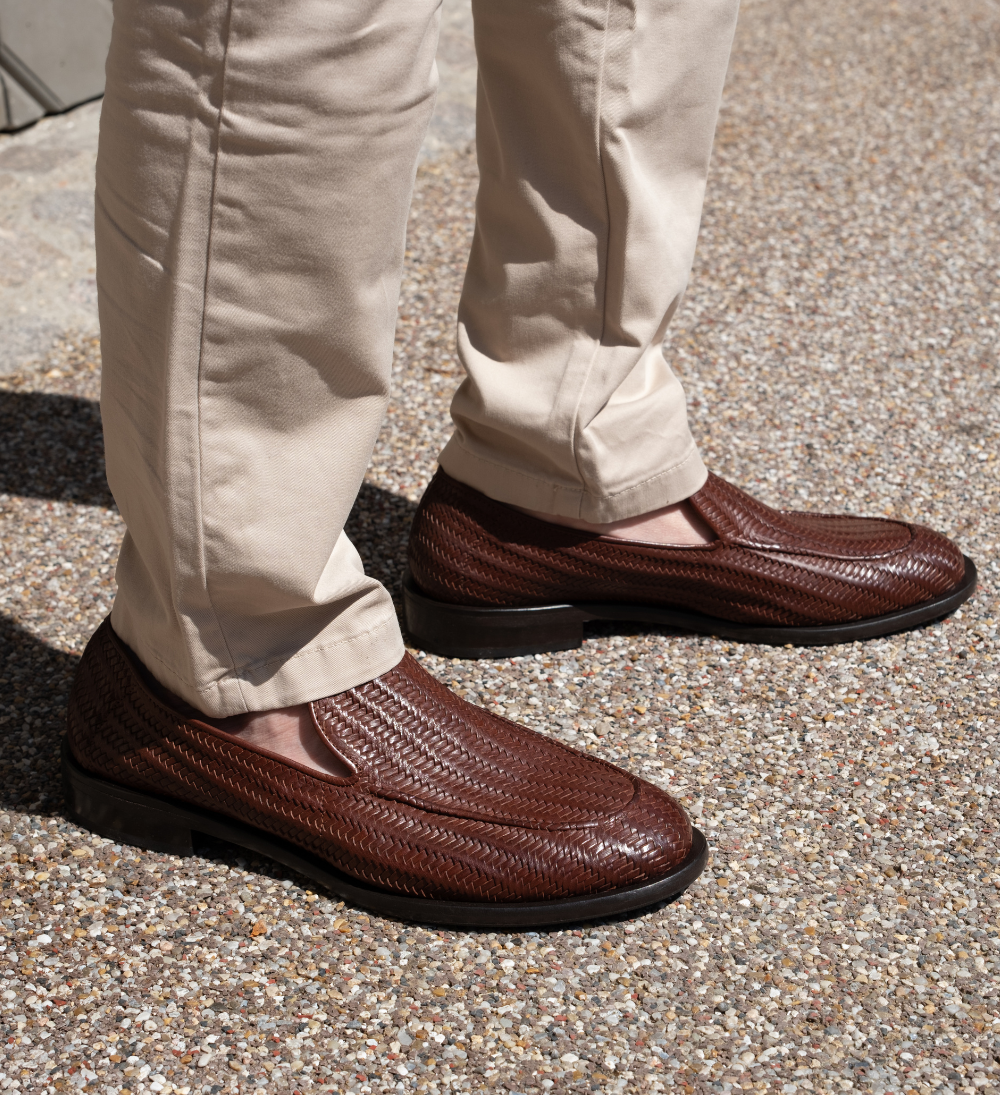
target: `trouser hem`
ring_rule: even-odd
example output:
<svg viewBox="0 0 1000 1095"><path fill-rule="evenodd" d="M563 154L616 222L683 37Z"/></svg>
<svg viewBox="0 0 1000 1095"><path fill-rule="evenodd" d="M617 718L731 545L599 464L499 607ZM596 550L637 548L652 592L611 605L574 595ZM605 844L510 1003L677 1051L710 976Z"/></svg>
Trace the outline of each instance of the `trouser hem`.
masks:
<svg viewBox="0 0 1000 1095"><path fill-rule="evenodd" d="M607 523L638 516L687 499L706 483L708 472L693 441L682 458L670 467L637 484L600 496L585 488L560 484L519 469L503 465L470 451L453 435L440 455L439 463L448 475L500 502L557 516L571 517L594 523Z"/></svg>
<svg viewBox="0 0 1000 1095"><path fill-rule="evenodd" d="M114 628L133 649L146 667L160 683L186 700L207 716L216 718L293 706L339 693L370 681L395 667L406 653L397 619L394 613L363 633L337 637L323 636L315 643L286 656L274 655L265 662L230 672L206 685L193 685L175 672L160 658Z"/></svg>

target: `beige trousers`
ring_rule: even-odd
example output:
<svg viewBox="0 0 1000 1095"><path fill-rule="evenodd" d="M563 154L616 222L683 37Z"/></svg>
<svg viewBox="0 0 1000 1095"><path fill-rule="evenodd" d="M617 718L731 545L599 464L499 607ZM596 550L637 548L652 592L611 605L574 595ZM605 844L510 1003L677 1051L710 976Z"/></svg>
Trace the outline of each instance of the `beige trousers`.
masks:
<svg viewBox="0 0 1000 1095"><path fill-rule="evenodd" d="M433 105L439 0L116 0L97 171L98 283L104 368L102 400L109 482L128 529L121 550L113 625L161 682L209 715L220 716L305 702L368 680L396 665L404 649L389 594L364 571L343 531L386 410L406 220L419 149ZM694 252L711 146L738 0L475 0L480 75L477 139L481 169L476 231L459 317L459 349L468 375L452 404L456 429L440 460L450 474L502 501L601 522L631 516L683 499L700 487L706 475L687 426L683 392L660 351L665 328L683 293Z"/></svg>

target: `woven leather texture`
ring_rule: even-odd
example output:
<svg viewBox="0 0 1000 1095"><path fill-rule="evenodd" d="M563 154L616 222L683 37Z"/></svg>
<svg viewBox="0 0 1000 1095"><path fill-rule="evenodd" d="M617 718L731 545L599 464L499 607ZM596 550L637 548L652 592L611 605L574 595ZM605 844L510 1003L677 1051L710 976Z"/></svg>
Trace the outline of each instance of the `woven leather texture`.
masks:
<svg viewBox="0 0 1000 1095"><path fill-rule="evenodd" d="M880 616L941 596L963 579L964 561L960 550L945 537L921 526L882 519L777 511L713 474L690 501L717 535L711 544L692 547L671 547L618 539L571 529L530 517L455 480L439 469L424 495L414 519L409 542L409 565L414 581L427 596L447 603L486 607L526 607L573 602L631 603L680 609L740 623L794 626L847 622Z"/></svg>
<svg viewBox="0 0 1000 1095"><path fill-rule="evenodd" d="M310 705L321 736L356 769L353 779L337 779L295 767L222 731L171 710L145 686L123 645L106 620L87 645L71 695L68 714L69 747L85 770L116 783L218 812L294 843L354 877L387 890L418 897L485 902L535 901L596 894L661 878L680 864L691 850L692 831L683 809L668 794L606 763L584 755L460 699L426 673L409 654L395 669L371 682Z"/></svg>

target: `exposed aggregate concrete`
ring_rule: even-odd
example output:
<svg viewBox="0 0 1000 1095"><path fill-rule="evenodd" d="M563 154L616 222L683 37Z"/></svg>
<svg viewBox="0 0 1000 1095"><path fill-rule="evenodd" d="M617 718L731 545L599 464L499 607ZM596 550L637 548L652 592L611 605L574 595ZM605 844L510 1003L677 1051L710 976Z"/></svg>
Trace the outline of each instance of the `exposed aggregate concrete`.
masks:
<svg viewBox="0 0 1000 1095"><path fill-rule="evenodd" d="M0 756L0 1012L6 1045L0 1090L38 1091L434 1091L965 1092L997 1090L999 956L997 543L1000 532L999 426L998 8L990 3L757 2L745 10L737 39L692 287L668 340L709 466L774 504L919 519L954 536L981 567L981 590L951 619L906 635L822 649L769 648L601 626L578 652L481 663L420 656L431 671L469 697L669 787L692 811L714 848L710 870L677 902L622 921L519 934L440 931L383 920L310 890L307 881L218 845L187 861L93 838L63 818L55 766L67 685L83 643L109 608L120 523L101 483L97 391L97 348L83 340L61 346L41 370L0 383L1 613ZM446 404L458 378L452 330L475 194L474 164L459 154L421 168L397 336L397 392L349 529L370 570L395 588L404 562L407 523L448 431Z"/></svg>

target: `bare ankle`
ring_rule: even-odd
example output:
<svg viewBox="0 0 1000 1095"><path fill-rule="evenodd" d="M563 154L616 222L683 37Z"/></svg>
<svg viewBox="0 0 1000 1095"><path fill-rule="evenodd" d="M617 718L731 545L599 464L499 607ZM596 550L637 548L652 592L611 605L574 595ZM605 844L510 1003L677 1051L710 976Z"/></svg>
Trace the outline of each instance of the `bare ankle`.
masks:
<svg viewBox="0 0 1000 1095"><path fill-rule="evenodd" d="M353 776L353 771L328 748L316 729L309 703L265 712L251 713L210 721L222 730L240 737L252 745L262 748L309 768L342 778Z"/></svg>
<svg viewBox="0 0 1000 1095"><path fill-rule="evenodd" d="M635 517L607 523L592 523L573 518L563 517L517 507L524 513L545 521L605 536L671 546L700 546L711 543L716 539L714 532L689 501L684 501Z"/></svg>
<svg viewBox="0 0 1000 1095"><path fill-rule="evenodd" d="M222 718L207 716L155 680L136 658L135 663L145 682L156 697L182 715L195 718L241 738L247 742L314 770L346 779L354 774L351 768L328 748L316 729L310 705L306 704L263 712L254 712Z"/></svg>

